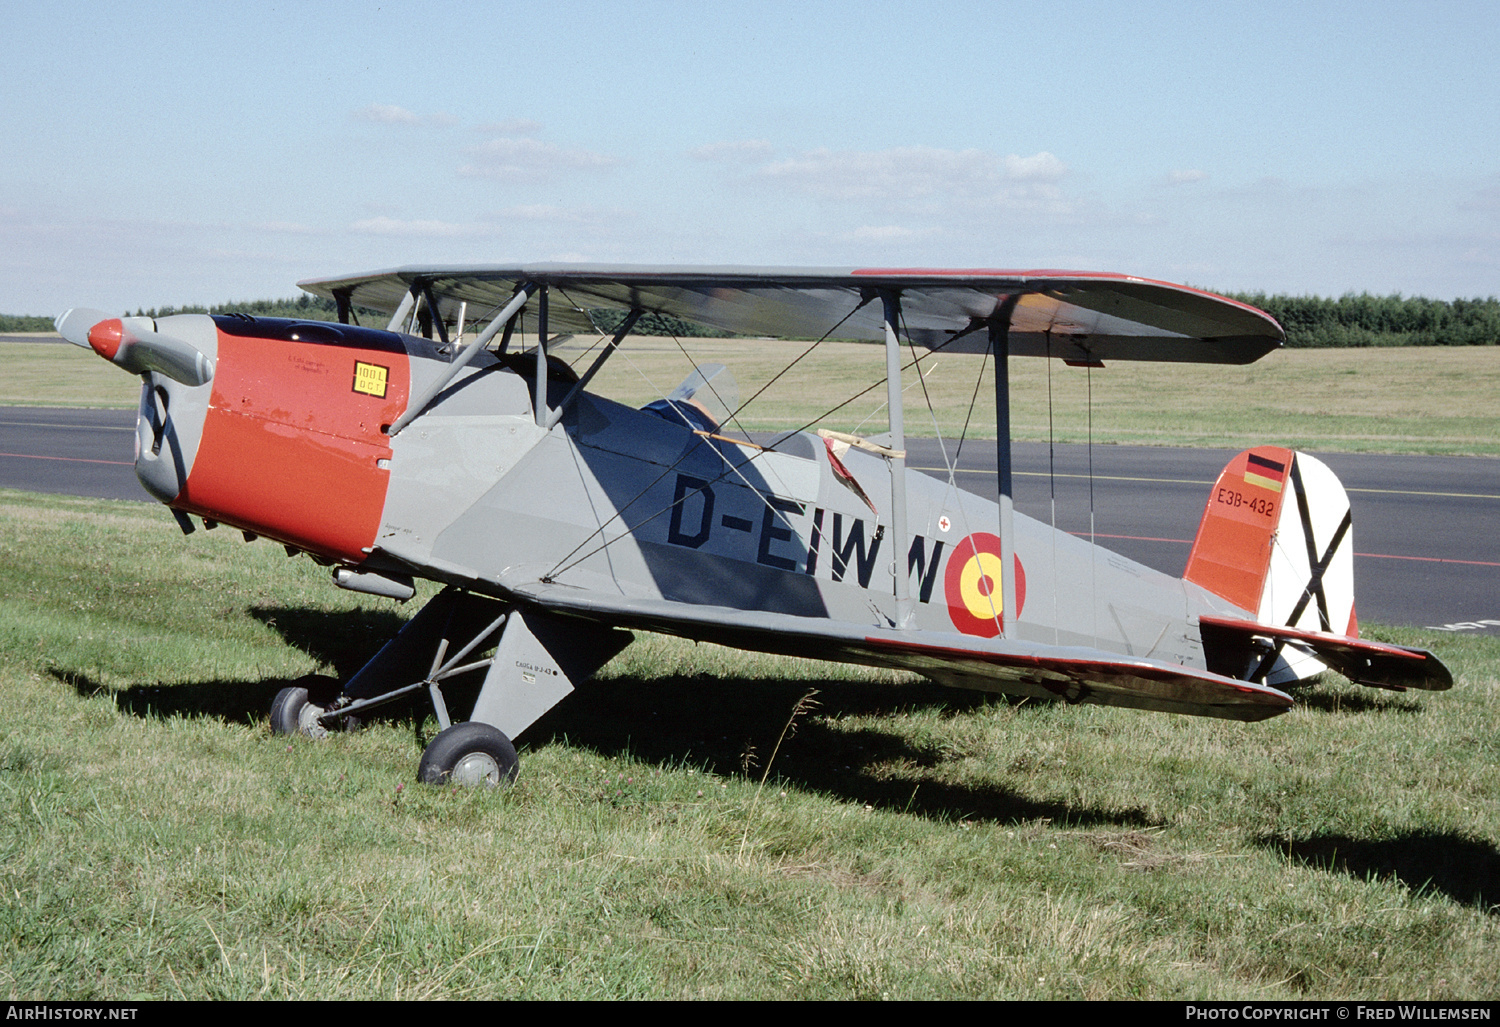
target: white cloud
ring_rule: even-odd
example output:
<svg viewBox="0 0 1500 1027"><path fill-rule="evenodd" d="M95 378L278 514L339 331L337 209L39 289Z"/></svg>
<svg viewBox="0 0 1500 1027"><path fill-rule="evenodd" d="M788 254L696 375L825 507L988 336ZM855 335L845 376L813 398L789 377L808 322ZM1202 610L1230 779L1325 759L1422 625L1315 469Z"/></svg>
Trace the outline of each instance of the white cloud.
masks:
<svg viewBox="0 0 1500 1027"><path fill-rule="evenodd" d="M528 222L550 224L599 225L622 216L621 212L601 210L591 207L565 207L547 204L529 204L513 206L500 211L496 217Z"/></svg>
<svg viewBox="0 0 1500 1027"><path fill-rule="evenodd" d="M1012 181L1033 181L1056 182L1067 173L1067 168L1059 158L1049 152L1042 151L1029 157L1022 157L1015 155L1008 155L1003 159L1007 175Z"/></svg>
<svg viewBox="0 0 1500 1027"><path fill-rule="evenodd" d="M530 138L501 137L465 150L471 161L458 168L458 175L465 177L488 178L509 182L535 182L554 178L560 173L575 171L606 171L623 163L617 158L588 150L567 148Z"/></svg>
<svg viewBox="0 0 1500 1027"><path fill-rule="evenodd" d="M521 220L549 222L554 221L564 221L575 222L583 219L581 213L574 209L545 204L530 204L510 207L500 212L502 217L509 217Z"/></svg>
<svg viewBox="0 0 1500 1027"><path fill-rule="evenodd" d="M424 238L454 238L479 235L493 234L494 230L488 226L477 224L460 224L430 219L396 219L384 215L354 222L350 226L351 231L361 234Z"/></svg>
<svg viewBox="0 0 1500 1027"><path fill-rule="evenodd" d="M692 149L687 153L692 159L703 161L733 163L751 163L771 157L774 148L768 140L752 140L726 141L707 144Z"/></svg>
<svg viewBox="0 0 1500 1027"><path fill-rule="evenodd" d="M351 222L349 230L357 234L405 238L448 239L484 239L508 237L525 226L537 225L555 228L565 226L593 233L628 219L629 213L583 206L571 207L541 204L515 206L478 215L474 220L459 222L419 218L403 218L382 214Z"/></svg>
<svg viewBox="0 0 1500 1027"><path fill-rule="evenodd" d="M278 221L268 221L251 225L251 227L279 234L308 235L314 234L315 230L311 227L300 222Z"/></svg>
<svg viewBox="0 0 1500 1027"><path fill-rule="evenodd" d="M1067 174L1067 166L1053 154L1044 151L1028 157L1013 155L1002 156L981 149L953 150L925 147L901 147L878 151L837 151L818 149L764 166L758 173L763 179L818 197L833 200L906 201L929 197L999 202L1008 205L1036 200L1054 200L1059 196L1056 183Z"/></svg>
<svg viewBox="0 0 1500 1027"><path fill-rule="evenodd" d="M487 135L526 136L538 134L543 126L538 122L530 119L516 118L511 118L478 126L478 131Z"/></svg>
<svg viewBox="0 0 1500 1027"><path fill-rule="evenodd" d="M1209 180L1209 174L1199 169L1183 169L1170 171L1164 178L1160 180L1160 184L1170 186L1189 184Z"/></svg>
<svg viewBox="0 0 1500 1027"><path fill-rule="evenodd" d="M883 242L904 241L938 234L939 230L935 228L913 229L897 225L867 226L859 227L843 236L845 240L856 242Z"/></svg>
<svg viewBox="0 0 1500 1027"><path fill-rule="evenodd" d="M366 107L352 113L356 119L381 124L416 125L421 123L421 117L406 109L395 105L372 103Z"/></svg>
<svg viewBox="0 0 1500 1027"><path fill-rule="evenodd" d="M1492 214L1500 213L1500 180L1494 183L1475 188L1468 198L1459 202L1458 206L1460 210Z"/></svg>
<svg viewBox="0 0 1500 1027"><path fill-rule="evenodd" d="M355 119L378 124L413 126L428 124L443 126L454 124L456 120L453 116L440 112L427 115L419 115L405 108L396 105L373 103L351 114Z"/></svg>

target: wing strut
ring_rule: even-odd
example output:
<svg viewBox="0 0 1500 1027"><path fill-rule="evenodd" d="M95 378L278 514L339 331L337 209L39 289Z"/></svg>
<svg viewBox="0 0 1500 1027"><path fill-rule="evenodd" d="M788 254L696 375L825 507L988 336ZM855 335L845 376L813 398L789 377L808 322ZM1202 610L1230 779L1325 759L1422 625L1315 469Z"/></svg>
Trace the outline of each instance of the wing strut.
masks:
<svg viewBox="0 0 1500 1027"><path fill-rule="evenodd" d="M410 313L415 301L415 294L409 288L394 311L388 324L386 330L393 332L401 331L404 322Z"/></svg>
<svg viewBox="0 0 1500 1027"><path fill-rule="evenodd" d="M436 298L432 290L430 282L424 282L422 288L422 294L425 301L426 322L425 326L428 330L424 333L429 340L432 336L432 329L436 328L441 344L446 348L450 342L445 324Z"/></svg>
<svg viewBox="0 0 1500 1027"><path fill-rule="evenodd" d="M900 294L895 291L882 289L886 352L888 405L891 453L888 457L891 475L891 519L893 552L897 554L894 565L894 585L897 628L909 628L915 625L915 608L910 594L909 573L900 554L908 553L907 496L903 398L901 386L901 351L896 326L900 317Z"/></svg>
<svg viewBox="0 0 1500 1027"><path fill-rule="evenodd" d="M544 426L549 430L554 427L575 400L584 390L592 378L624 339L644 312L639 308L632 308L617 330L609 343L560 403L558 407L550 411Z"/></svg>
<svg viewBox="0 0 1500 1027"><path fill-rule="evenodd" d="M546 342L548 330L548 310L549 290L547 284L542 284L538 295L537 316L537 341L535 357L535 396L534 407L535 423L539 426L546 427L551 412L547 398L547 365Z"/></svg>
<svg viewBox="0 0 1500 1027"><path fill-rule="evenodd" d="M490 322L483 332L457 355L444 375L428 387L419 398L408 405L407 409L391 426L387 434L393 437L424 411L427 407L477 355L495 335L525 303L537 286L529 281L522 284L510 301ZM409 305L404 299L402 306L409 309Z"/></svg>
<svg viewBox="0 0 1500 1027"><path fill-rule="evenodd" d="M989 323L989 336L995 367L997 455L1001 552L1002 611L1010 611L1009 623L1003 615L1000 619L1001 637L1012 637L1019 610L1016 592L1013 517L1013 488L1008 364L1010 324L1020 293L1013 293L1004 300Z"/></svg>

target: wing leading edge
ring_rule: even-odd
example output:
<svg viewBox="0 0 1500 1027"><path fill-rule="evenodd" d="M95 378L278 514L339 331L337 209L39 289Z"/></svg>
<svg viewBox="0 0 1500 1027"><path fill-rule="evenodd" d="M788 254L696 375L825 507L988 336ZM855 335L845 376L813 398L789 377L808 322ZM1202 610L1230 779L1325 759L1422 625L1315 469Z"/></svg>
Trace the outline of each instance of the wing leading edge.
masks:
<svg viewBox="0 0 1500 1027"><path fill-rule="evenodd" d="M910 633L824 619L617 596L556 584L527 584L514 587L515 598L557 614L612 626L641 629L749 650L909 670L950 686L1052 700L1249 721L1262 720L1290 710L1294 700L1276 689L1162 661L1128 657L1084 647L1062 647L936 632Z"/></svg>
<svg viewBox="0 0 1500 1027"><path fill-rule="evenodd" d="M818 338L833 329L835 338L876 341L884 339L882 305L873 299L883 291L899 292L905 328L916 343L953 352L977 351L990 345L984 327L999 318L1008 322L1010 353L1092 360L1139 360L1241 364L1252 362L1283 343L1283 331L1269 315L1237 301L1180 285L1117 274L1051 270L798 268L534 264L507 266L411 266L353 276L307 280L298 284L311 293L392 314L412 292L429 294L445 320L455 320L461 302L471 319L502 307L525 282L555 290L548 317L552 331L593 332L591 309L634 309L677 317L740 335Z"/></svg>

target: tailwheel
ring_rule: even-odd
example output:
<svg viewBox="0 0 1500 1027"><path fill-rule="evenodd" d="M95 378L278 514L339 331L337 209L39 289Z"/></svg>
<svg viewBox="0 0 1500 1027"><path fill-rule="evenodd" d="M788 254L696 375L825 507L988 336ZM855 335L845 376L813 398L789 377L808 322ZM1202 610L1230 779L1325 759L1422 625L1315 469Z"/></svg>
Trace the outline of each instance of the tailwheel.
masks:
<svg viewBox="0 0 1500 1027"><path fill-rule="evenodd" d="M500 730L474 720L454 725L440 732L424 751L418 770L418 779L421 783L490 787L512 784L518 776L519 761L513 744Z"/></svg>
<svg viewBox="0 0 1500 1027"><path fill-rule="evenodd" d="M309 675L296 684L280 690L273 699L270 711L270 722L273 733L281 735L301 735L315 739L325 738L329 730L319 722L319 717L328 710L332 698L337 695L339 686L337 680L317 675Z"/></svg>

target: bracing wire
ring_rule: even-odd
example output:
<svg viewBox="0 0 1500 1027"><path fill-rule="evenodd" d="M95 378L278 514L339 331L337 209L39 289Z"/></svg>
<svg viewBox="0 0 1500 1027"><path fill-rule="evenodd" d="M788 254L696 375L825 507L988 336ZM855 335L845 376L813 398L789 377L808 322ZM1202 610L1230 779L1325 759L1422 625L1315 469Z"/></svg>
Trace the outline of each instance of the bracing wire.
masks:
<svg viewBox="0 0 1500 1027"><path fill-rule="evenodd" d="M918 378L922 383L922 390L932 421L946 469L948 487L956 490L956 468L977 398L989 352L988 347L984 350L974 389L953 459L949 460L941 429L920 368L920 358L902 313L902 320L913 355L913 365L917 366ZM1002 613L998 605L991 602L997 633L1003 632ZM1004 575L1011 572L1002 566L999 579L992 582L990 595L994 596L994 590L1003 588ZM964 523L965 537L973 536L968 524L966 507L960 502L959 513ZM977 558L978 548L971 543L971 551ZM950 339L946 345L954 340Z"/></svg>
<svg viewBox="0 0 1500 1027"><path fill-rule="evenodd" d="M621 534L600 544L577 558L573 558L594 536L601 536L611 523L620 519L659 482L676 469L692 450L686 451L642 489L610 518L594 529L556 563L542 579L549 581L629 535L692 496L700 494L703 489L694 489L627 527ZM796 436L863 396L885 384L887 378L882 378L794 430L779 434L778 442ZM735 413L741 412L772 383L808 354L868 301L862 301L816 342L784 368L748 400L740 404ZM733 474L740 474L739 468L755 461L763 452L774 451L774 445L761 448L737 465L729 464L727 457L720 453L728 468L704 485L711 486ZM960 337L956 335L930 351L936 354ZM914 366L914 361L900 368L904 371Z"/></svg>
<svg viewBox="0 0 1500 1027"><path fill-rule="evenodd" d="M738 420L737 414L743 409L742 405L726 415L726 419L731 422L736 430L749 437L749 433ZM698 367L697 363L681 342L677 335L673 333L672 338L674 343L685 358L694 369ZM705 380L704 384L723 407L728 411L728 404L720 394L711 380Z"/></svg>
<svg viewBox="0 0 1500 1027"><path fill-rule="evenodd" d="M853 308L802 353L795 358L747 399L742 402L729 416L733 418L746 408L793 367L817 348L835 331L870 301L871 297L866 295Z"/></svg>
<svg viewBox="0 0 1500 1027"><path fill-rule="evenodd" d="M610 539L574 560L568 561L594 537L599 536L615 521L621 519L632 506L646 495L659 482L678 467L693 449L689 448L661 473L642 489L610 518L599 525L558 561L554 568L543 576L543 580L549 580L587 559L620 539L634 533L638 528L654 519L688 497L700 493L700 488L684 495L681 500L676 500L644 519L630 526L620 535L614 539ZM777 380L815 349L869 301L869 297L863 297L851 310L810 346L795 358L752 395L727 416L732 420ZM741 474L738 467L754 461L762 452L773 447L764 447L753 454L739 466L729 464L728 458L721 452L715 449L729 468L706 485L711 485L722 480L731 473ZM783 439L799 433L805 430L805 426L791 433L782 435ZM853 401L857 396L845 401L841 406ZM808 424L817 423L822 417ZM877 386L885 381L882 377ZM867 388L864 392L871 391Z"/></svg>
<svg viewBox="0 0 1500 1027"><path fill-rule="evenodd" d="M788 432L782 433L782 438L794 436L821 422L862 397L886 384L886 376L883 376L869 386L832 407L805 423L800 427ZM941 345L930 349L931 354L940 352L959 337L955 336ZM903 365L900 370L903 372L913 367L916 361Z"/></svg>
<svg viewBox="0 0 1500 1027"><path fill-rule="evenodd" d="M953 462L955 466L960 462L962 449L967 437L967 433L977 401L978 392L981 386L990 351L988 347L982 352L981 363L975 381L975 386L960 435Z"/></svg>
<svg viewBox="0 0 1500 1027"><path fill-rule="evenodd" d="M988 346L983 352L974 390L952 461L948 458L947 447L920 366L920 355L902 313L902 325L913 354L912 366L915 366L929 414L931 418L947 474L946 487L950 490L957 491L956 470L963 445L966 439L989 351ZM965 537L971 537L973 533L969 524L966 504L959 502L957 512L962 522ZM997 633L1003 631L1002 611L992 602ZM1003 575L1009 572L1002 567L1001 578L993 583L991 596L994 588L1003 589ZM974 556L978 555L977 546L970 544ZM955 337L944 342L945 346L954 341Z"/></svg>

